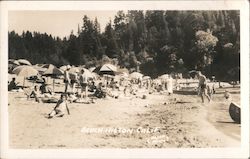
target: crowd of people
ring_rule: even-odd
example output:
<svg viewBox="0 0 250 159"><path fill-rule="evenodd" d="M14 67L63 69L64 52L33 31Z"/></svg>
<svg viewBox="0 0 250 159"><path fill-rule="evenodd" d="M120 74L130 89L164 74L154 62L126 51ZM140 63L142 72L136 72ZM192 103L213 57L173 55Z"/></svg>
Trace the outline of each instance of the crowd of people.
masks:
<svg viewBox="0 0 250 159"><path fill-rule="evenodd" d="M80 72L70 73L69 71L70 67L67 67L63 74L64 91L62 92L59 101L55 96L55 94L49 86L44 78L40 86L35 85L32 90L23 92L27 95L27 99L34 98L36 102L51 102L56 103L56 105L52 112L49 113L47 117L51 118L55 116L62 117L65 113L65 109L69 113L67 102L94 103L96 99L105 98L115 98L136 96L145 99L147 93L151 94L154 93L164 93L168 95L173 94L174 85L174 81L171 75L165 75L165 77L153 81L150 77L144 79L141 77L133 78L118 76L119 78L115 76L107 75L100 76L95 78L91 77L86 73L84 69L80 70ZM206 77L198 70L197 75L199 81L198 86L198 93L200 96L203 103L204 103L204 97L206 97L210 103L211 97L215 88L208 86ZM14 89L21 89L15 81L14 77L10 83L9 81L8 90L10 91ZM140 92L144 93L142 96Z"/></svg>

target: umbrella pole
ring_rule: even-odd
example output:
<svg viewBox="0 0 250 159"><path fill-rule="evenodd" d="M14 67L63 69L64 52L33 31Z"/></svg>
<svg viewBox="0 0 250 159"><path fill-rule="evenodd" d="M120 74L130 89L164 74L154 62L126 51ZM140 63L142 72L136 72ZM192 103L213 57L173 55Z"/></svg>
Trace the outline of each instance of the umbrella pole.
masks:
<svg viewBox="0 0 250 159"><path fill-rule="evenodd" d="M23 89L25 85L25 78L24 76L23 85Z"/></svg>
<svg viewBox="0 0 250 159"><path fill-rule="evenodd" d="M53 92L55 92L54 89L55 79L53 79Z"/></svg>

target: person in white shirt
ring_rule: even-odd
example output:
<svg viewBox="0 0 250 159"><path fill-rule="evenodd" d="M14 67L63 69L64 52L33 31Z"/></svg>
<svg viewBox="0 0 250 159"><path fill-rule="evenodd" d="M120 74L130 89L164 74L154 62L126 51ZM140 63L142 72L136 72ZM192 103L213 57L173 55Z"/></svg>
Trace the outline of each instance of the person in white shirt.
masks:
<svg viewBox="0 0 250 159"><path fill-rule="evenodd" d="M171 76L172 75L168 76L167 80L166 81L167 87L167 91L169 95L172 94L173 94L173 80Z"/></svg>

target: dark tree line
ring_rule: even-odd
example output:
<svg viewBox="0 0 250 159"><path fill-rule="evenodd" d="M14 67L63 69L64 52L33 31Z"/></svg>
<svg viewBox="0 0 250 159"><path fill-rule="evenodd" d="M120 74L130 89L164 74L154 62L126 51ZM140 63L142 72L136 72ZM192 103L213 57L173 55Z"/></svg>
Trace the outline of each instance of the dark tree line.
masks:
<svg viewBox="0 0 250 159"><path fill-rule="evenodd" d="M20 36L13 31L9 32L9 58L25 58L29 60L33 63L51 63L59 66L67 64L76 65L85 65L86 67L97 66L105 62L111 62L117 64L121 67L125 67L131 71L135 70L154 77L164 73L177 72L186 73L191 70L201 70L208 76L215 75L218 79L225 80L239 80L240 52L240 36L239 11L166 11L158 10L150 11L133 10L125 12L123 11L118 11L114 19L107 24L104 32L100 32L100 25L97 18L92 21L85 15L83 18L83 25L78 27L78 31L76 35L72 32L69 37L61 39L50 35L26 31Z"/></svg>

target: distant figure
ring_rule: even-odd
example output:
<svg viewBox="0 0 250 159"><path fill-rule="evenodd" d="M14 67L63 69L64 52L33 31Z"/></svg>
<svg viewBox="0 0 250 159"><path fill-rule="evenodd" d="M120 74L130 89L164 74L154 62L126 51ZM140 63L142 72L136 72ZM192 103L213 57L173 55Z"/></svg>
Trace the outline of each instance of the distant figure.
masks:
<svg viewBox="0 0 250 159"><path fill-rule="evenodd" d="M102 88L103 86L101 81L96 88L95 93L94 91L94 96L98 98L105 98L106 96L106 92L104 92Z"/></svg>
<svg viewBox="0 0 250 159"><path fill-rule="evenodd" d="M229 91L226 90L224 94L224 97L228 100L232 99L231 98L231 93L230 95Z"/></svg>
<svg viewBox="0 0 250 159"><path fill-rule="evenodd" d="M52 92L51 88L48 87L46 81L44 77L43 80L43 81L40 87L41 94L45 94L46 93L52 94Z"/></svg>
<svg viewBox="0 0 250 159"><path fill-rule="evenodd" d="M35 85L33 90L32 91L30 95L28 95L28 100L31 96L32 99L32 97L36 99L34 100L39 103L40 103L40 101L38 97L40 96L40 93L37 87L37 85Z"/></svg>
<svg viewBox="0 0 250 159"><path fill-rule="evenodd" d="M69 116L70 114L69 109L67 103L67 95L61 94L61 96L56 105L52 111L52 112L49 113L48 116L49 119L55 117L53 116L59 117L63 117L65 113L66 109Z"/></svg>
<svg viewBox="0 0 250 159"><path fill-rule="evenodd" d="M12 78L12 80L8 85L8 91L10 91L14 89L16 89L16 90L20 88L20 87L17 86L18 83L15 82L16 78Z"/></svg>
<svg viewBox="0 0 250 159"><path fill-rule="evenodd" d="M167 91L169 95L173 94L173 80L171 76L172 75L168 76L167 81L166 79Z"/></svg>
<svg viewBox="0 0 250 159"><path fill-rule="evenodd" d="M67 93L67 90L70 83L69 72L70 66L67 66L67 68L64 72L64 79L65 87L65 91L63 92Z"/></svg>
<svg viewBox="0 0 250 159"><path fill-rule="evenodd" d="M210 99L212 99L212 95L215 94L215 88L214 84L207 84L207 94L209 95Z"/></svg>
<svg viewBox="0 0 250 159"><path fill-rule="evenodd" d="M83 72L85 72L83 68L81 71L81 74L79 78L80 83L81 87L81 100L83 96L83 92L85 95L85 100L87 98L88 84L88 79L85 73Z"/></svg>
<svg viewBox="0 0 250 159"><path fill-rule="evenodd" d="M199 81L199 86L200 94L202 101L203 104L204 102L204 95L205 95L210 103L211 99L207 93L207 83L205 75L204 75L199 71L198 70L197 74Z"/></svg>
<svg viewBox="0 0 250 159"><path fill-rule="evenodd" d="M77 82L77 76L78 78L77 73L73 73L72 75L73 75L71 80L70 83L72 88L72 92L75 93L75 86Z"/></svg>

